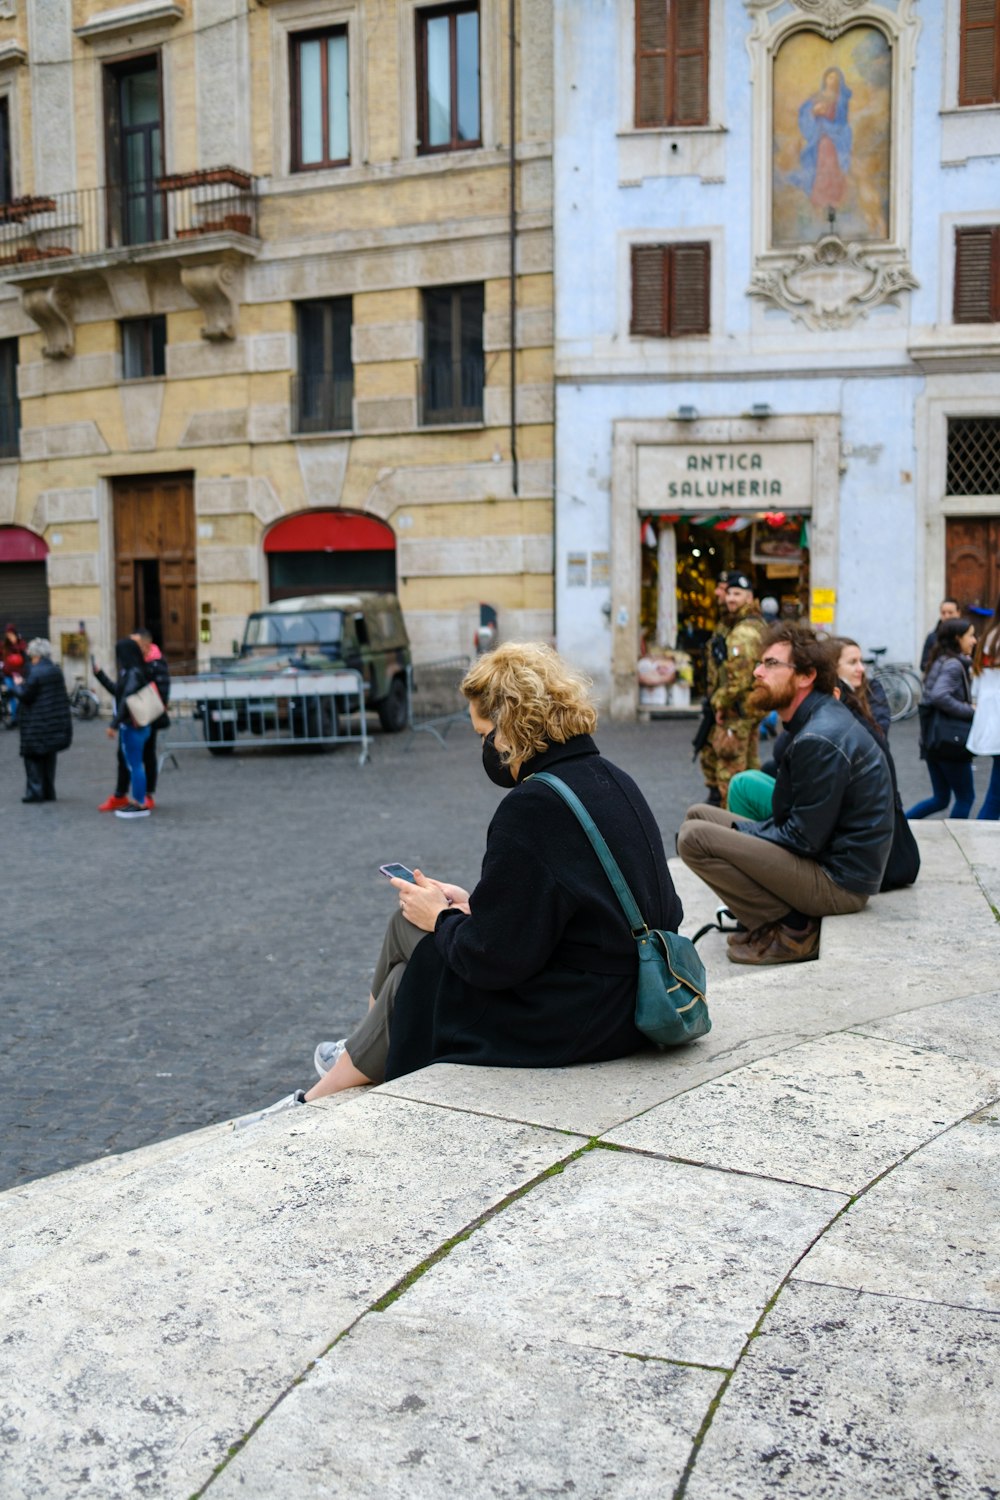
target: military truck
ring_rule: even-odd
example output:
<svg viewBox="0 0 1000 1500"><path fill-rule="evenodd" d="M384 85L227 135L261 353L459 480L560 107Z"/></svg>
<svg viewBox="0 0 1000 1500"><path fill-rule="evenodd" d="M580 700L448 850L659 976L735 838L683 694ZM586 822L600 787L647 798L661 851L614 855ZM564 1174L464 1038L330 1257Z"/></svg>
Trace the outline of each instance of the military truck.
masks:
<svg viewBox="0 0 1000 1500"><path fill-rule="evenodd" d="M224 714L203 709L205 739L224 752L239 732L254 732L255 720L261 716L252 692L252 682L284 672L323 671L344 667L356 670L363 677L366 706L376 711L383 730L394 734L406 727L408 716L407 670L411 662L410 646L398 599L390 593L317 594L288 598L256 610L247 618L242 643L234 643L234 659L219 668L224 677L247 680L247 696ZM301 738L313 738L329 732L325 719L333 720L332 706L311 696L292 717L292 732Z"/></svg>

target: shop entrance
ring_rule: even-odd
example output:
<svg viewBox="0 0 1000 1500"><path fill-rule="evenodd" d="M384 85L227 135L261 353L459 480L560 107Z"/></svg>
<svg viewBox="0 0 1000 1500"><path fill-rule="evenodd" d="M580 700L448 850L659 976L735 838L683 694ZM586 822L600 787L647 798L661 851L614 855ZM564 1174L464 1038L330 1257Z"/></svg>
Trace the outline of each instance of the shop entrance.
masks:
<svg viewBox="0 0 1000 1500"><path fill-rule="evenodd" d="M280 520L266 534L263 547L267 559L269 600L273 602L295 596L331 592L357 591L396 592L396 540L392 528L375 517L351 512L314 510Z"/></svg>
<svg viewBox="0 0 1000 1500"><path fill-rule="evenodd" d="M196 560L193 480L190 474L131 477L114 480L114 515L116 603L116 633L120 637L146 626L166 657L172 672L183 673L197 670Z"/></svg>
<svg viewBox="0 0 1000 1500"><path fill-rule="evenodd" d="M12 621L26 641L36 637L47 638L49 633L49 595L46 559L48 547L42 538L24 528L16 526L1 526L0 531L0 630L7 621Z"/></svg>
<svg viewBox="0 0 1000 1500"><path fill-rule="evenodd" d="M639 515L641 562L640 624L640 660L674 659L678 670L676 684L656 694L656 701L650 706L648 685L642 696L648 706L683 707L703 696L706 681L705 650L716 624L715 586L721 572L737 569L750 575L757 600L772 598L781 619L809 618L809 516L807 512L762 511L734 513L652 513Z"/></svg>

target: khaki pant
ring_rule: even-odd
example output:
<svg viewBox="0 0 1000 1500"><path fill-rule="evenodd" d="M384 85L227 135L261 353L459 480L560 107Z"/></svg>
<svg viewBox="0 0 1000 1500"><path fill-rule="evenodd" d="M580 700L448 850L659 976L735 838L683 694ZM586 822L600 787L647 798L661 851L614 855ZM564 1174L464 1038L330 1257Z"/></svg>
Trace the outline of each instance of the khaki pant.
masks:
<svg viewBox="0 0 1000 1500"><path fill-rule="evenodd" d="M428 934L408 921L398 909L389 920L373 978L371 991L375 1001L365 1017L351 1032L346 1040L346 1050L351 1061L358 1070L375 1083L384 1082L391 1022L395 999L409 960L418 943Z"/></svg>
<svg viewBox="0 0 1000 1500"><path fill-rule="evenodd" d="M781 920L790 909L814 917L858 912L867 904L868 896L840 888L814 859L798 855L774 842L735 830L733 815L719 808L697 804L689 809L678 835L677 851L687 866L713 889L741 924L751 930Z"/></svg>
<svg viewBox="0 0 1000 1500"><path fill-rule="evenodd" d="M754 720L735 718L728 721L722 726L714 726L709 741L701 751L700 764L706 786L718 788L723 807L726 803L729 784L735 775L745 770L759 768L759 734L760 718ZM724 756L718 753L716 743L722 743L730 753Z"/></svg>

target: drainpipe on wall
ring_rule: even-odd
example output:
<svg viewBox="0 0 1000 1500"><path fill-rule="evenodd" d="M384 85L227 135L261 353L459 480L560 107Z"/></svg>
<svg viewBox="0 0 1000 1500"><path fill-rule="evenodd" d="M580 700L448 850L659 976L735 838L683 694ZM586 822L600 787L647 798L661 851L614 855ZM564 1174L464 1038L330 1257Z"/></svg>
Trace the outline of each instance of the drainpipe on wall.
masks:
<svg viewBox="0 0 1000 1500"><path fill-rule="evenodd" d="M515 499L519 494L519 477L516 422L516 324L517 302L516 279L516 237L517 233L516 210L516 10L517 0L509 0L509 268L510 372L510 446L512 469L512 488Z"/></svg>

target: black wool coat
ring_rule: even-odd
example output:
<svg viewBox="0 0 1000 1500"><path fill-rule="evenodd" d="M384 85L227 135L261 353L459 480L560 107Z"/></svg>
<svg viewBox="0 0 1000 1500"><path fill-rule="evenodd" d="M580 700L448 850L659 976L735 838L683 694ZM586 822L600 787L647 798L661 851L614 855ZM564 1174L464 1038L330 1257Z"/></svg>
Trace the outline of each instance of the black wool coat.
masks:
<svg viewBox="0 0 1000 1500"><path fill-rule="evenodd" d="M551 746L522 767L520 783L501 802L489 826L481 879L470 897L471 915L446 910L412 955L395 1000L386 1075L389 1080L435 1062L521 1067L551 1067L623 1057L648 1045L634 1024L638 958L626 919L600 863L574 814L553 790L530 779L534 771L551 770L574 790L602 832L648 925L676 931L683 913L666 866L661 834L642 793L628 775L601 756L589 735Z"/></svg>
<svg viewBox="0 0 1000 1500"><path fill-rule="evenodd" d="M20 752L22 756L38 757L68 749L72 741L72 719L63 674L60 668L49 659L41 659L33 664L18 692L21 705L18 716L20 731Z"/></svg>

